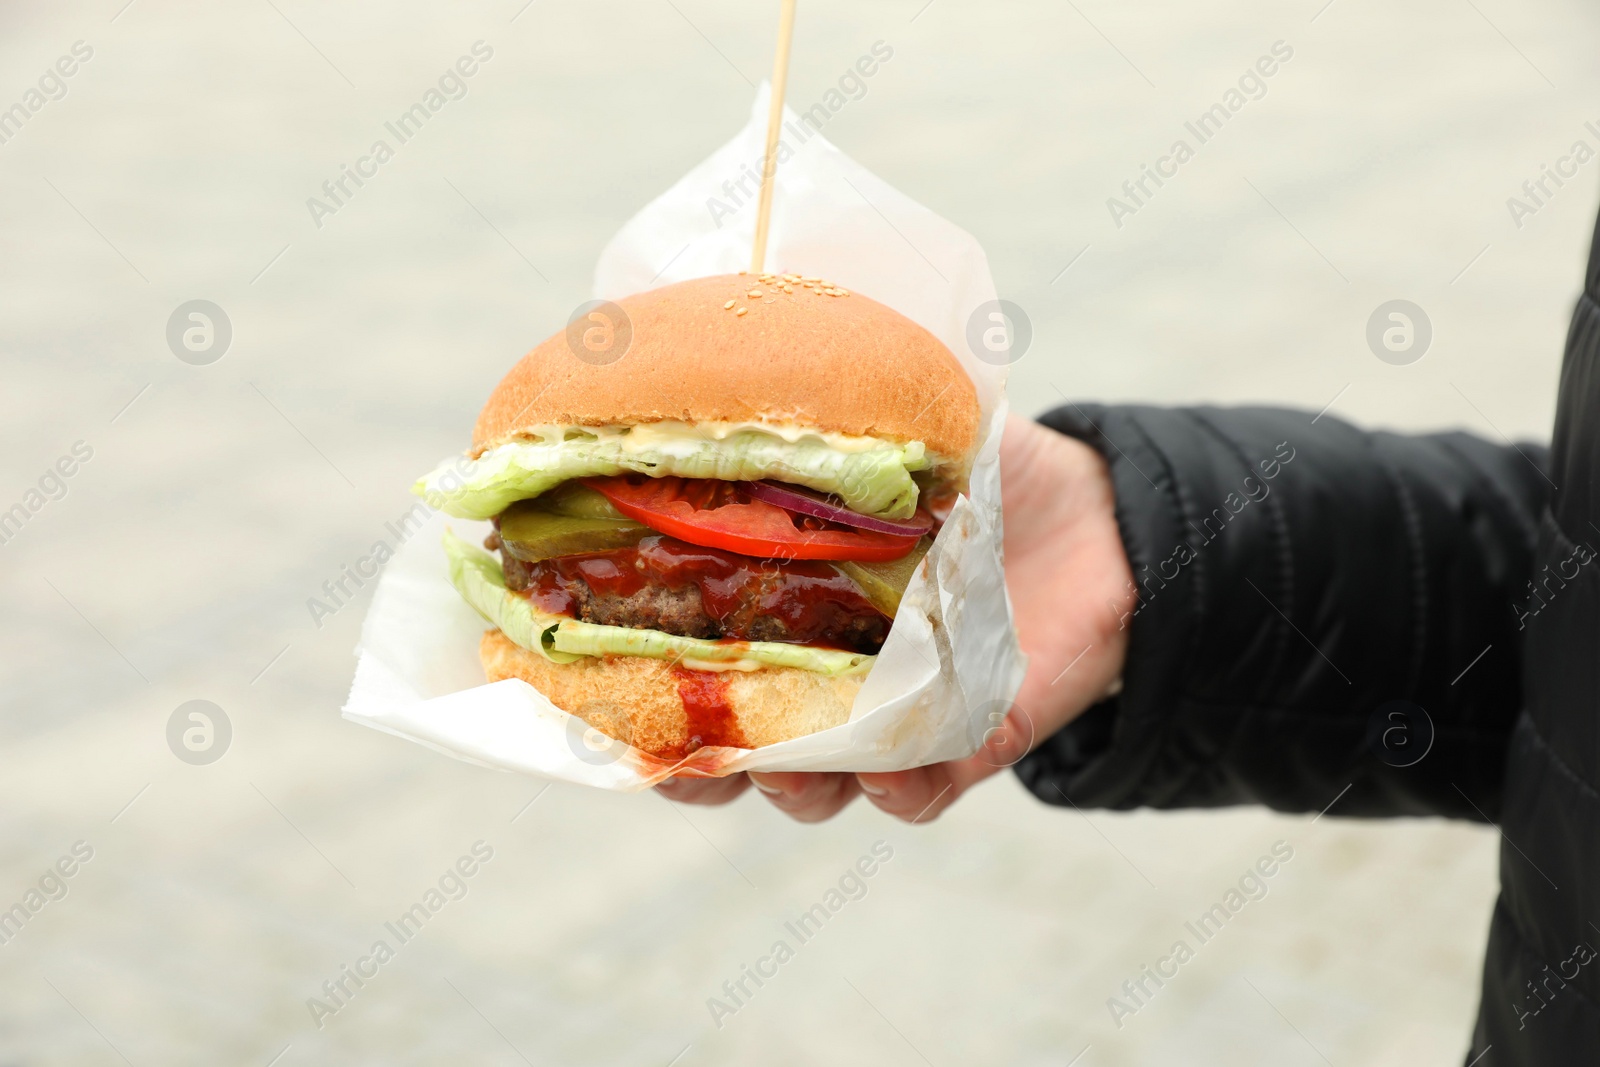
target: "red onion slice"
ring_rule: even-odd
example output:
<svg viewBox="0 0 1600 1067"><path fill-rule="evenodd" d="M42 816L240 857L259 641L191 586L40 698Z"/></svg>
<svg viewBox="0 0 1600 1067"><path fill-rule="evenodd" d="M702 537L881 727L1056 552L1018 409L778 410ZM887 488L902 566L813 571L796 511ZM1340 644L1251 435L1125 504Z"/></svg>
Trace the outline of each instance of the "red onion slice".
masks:
<svg viewBox="0 0 1600 1067"><path fill-rule="evenodd" d="M767 481L741 483L741 488L751 497L777 506L789 511L807 515L865 530L903 536L921 536L932 527L932 517L920 509L913 519L904 522L862 515L833 502L833 498L798 487Z"/></svg>

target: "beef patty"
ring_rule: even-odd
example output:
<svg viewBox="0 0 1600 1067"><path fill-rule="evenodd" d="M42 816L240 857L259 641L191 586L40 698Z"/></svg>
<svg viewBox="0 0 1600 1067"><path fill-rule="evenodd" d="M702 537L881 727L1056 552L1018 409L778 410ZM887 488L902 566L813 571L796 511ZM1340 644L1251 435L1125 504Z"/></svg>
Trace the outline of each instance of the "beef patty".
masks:
<svg viewBox="0 0 1600 1067"><path fill-rule="evenodd" d="M876 654L886 637L892 621L872 605L849 578L821 562L763 560L693 545L662 536L650 536L632 548L527 563L501 551L507 588L528 594L543 610L598 624L657 630L685 637L816 644ZM487 547L500 549L497 538L491 537Z"/></svg>

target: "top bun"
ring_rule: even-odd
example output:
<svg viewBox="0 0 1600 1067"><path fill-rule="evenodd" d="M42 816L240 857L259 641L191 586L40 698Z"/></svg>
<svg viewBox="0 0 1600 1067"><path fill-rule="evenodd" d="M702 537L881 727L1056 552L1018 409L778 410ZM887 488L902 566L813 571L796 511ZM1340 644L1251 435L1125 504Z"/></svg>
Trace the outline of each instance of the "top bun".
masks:
<svg viewBox="0 0 1600 1067"><path fill-rule="evenodd" d="M814 279L784 282L797 275L713 275L619 299L628 322L613 323L609 349L605 323L581 318L522 357L495 389L477 420L473 454L549 426L639 425L665 420L692 422L775 422L902 443L918 440L945 462L965 470L976 447L980 412L974 385L952 352L926 329L883 304Z"/></svg>

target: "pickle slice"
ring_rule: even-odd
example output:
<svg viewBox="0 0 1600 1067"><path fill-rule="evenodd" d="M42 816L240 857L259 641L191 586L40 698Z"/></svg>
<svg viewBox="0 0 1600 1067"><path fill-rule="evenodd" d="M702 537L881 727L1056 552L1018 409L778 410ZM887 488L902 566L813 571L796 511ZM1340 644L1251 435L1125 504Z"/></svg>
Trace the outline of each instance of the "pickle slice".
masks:
<svg viewBox="0 0 1600 1067"><path fill-rule="evenodd" d="M553 488L528 502L543 510L556 514L577 518L622 520L626 517L602 494L576 481L568 481Z"/></svg>
<svg viewBox="0 0 1600 1067"><path fill-rule="evenodd" d="M505 551L514 558L529 562L575 554L605 551L632 546L652 532L648 527L624 518L589 518L555 513L540 506L544 497L515 502L500 517L499 536Z"/></svg>
<svg viewBox="0 0 1600 1067"><path fill-rule="evenodd" d="M877 562L836 561L832 565L852 580L872 604L890 618L896 616L905 588L932 544L931 538L923 537L911 552L897 560Z"/></svg>

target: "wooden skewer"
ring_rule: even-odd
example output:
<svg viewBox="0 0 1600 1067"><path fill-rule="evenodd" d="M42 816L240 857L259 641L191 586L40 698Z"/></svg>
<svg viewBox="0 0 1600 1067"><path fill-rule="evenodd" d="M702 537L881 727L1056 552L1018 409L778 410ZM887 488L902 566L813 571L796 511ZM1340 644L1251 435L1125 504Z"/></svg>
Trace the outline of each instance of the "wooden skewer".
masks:
<svg viewBox="0 0 1600 1067"><path fill-rule="evenodd" d="M771 86L771 95L766 145L751 266L751 274L760 274L764 269L776 165L776 152L781 130L785 90L797 0L782 0L779 30Z"/></svg>

